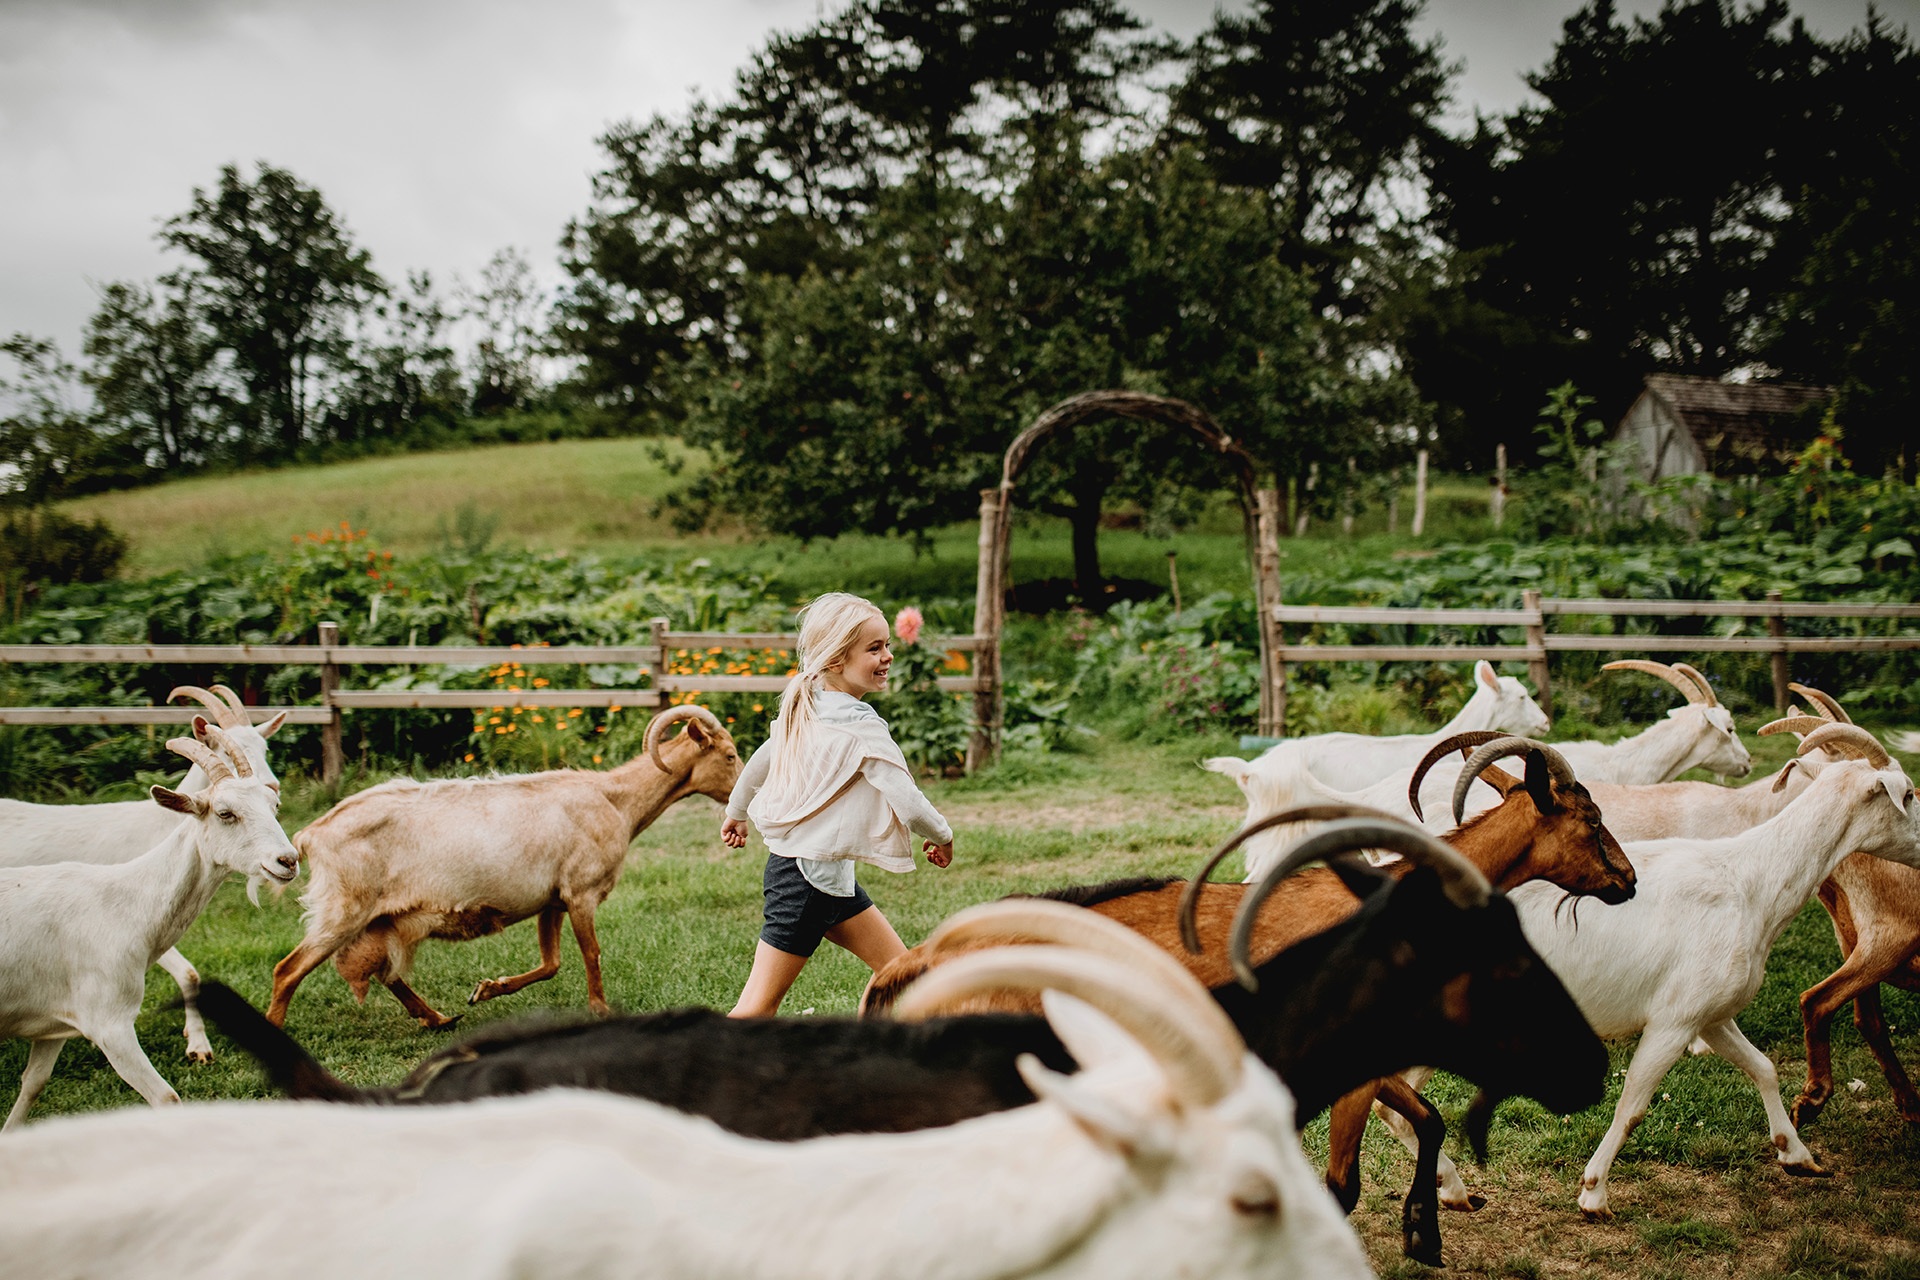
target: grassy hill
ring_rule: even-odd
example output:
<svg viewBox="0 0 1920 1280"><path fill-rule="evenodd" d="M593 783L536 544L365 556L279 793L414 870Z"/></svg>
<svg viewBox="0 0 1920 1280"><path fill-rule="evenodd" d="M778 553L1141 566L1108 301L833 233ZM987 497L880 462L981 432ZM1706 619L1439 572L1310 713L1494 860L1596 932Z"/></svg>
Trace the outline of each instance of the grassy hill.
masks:
<svg viewBox="0 0 1920 1280"><path fill-rule="evenodd" d="M974 590L978 527L970 522L935 531L922 540L852 536L812 544L754 533L747 518L689 536L656 511L661 499L702 465L701 454L669 440L623 438L532 443L364 459L320 466L189 478L150 488L96 495L63 504L69 515L107 520L133 543L127 570L138 577L235 551L285 546L298 535L348 522L400 556L487 530L495 543L539 549L708 556L717 563L774 571L798 590L839 587L966 597ZM1168 582L1167 552L1174 551L1184 592L1245 589L1248 579L1238 506L1221 496L1179 534L1153 537L1136 528L1115 527L1102 534L1103 572L1160 584ZM1322 572L1342 560L1386 559L1415 540L1385 533L1385 511L1362 513L1353 539L1320 524L1306 538L1282 543L1283 574L1290 561ZM1072 575L1066 522L1023 512L1012 550L1014 582ZM1429 538L1471 538L1487 533L1483 488L1471 480L1442 480L1433 487ZM1410 492L1402 498L1402 528L1412 507Z"/></svg>

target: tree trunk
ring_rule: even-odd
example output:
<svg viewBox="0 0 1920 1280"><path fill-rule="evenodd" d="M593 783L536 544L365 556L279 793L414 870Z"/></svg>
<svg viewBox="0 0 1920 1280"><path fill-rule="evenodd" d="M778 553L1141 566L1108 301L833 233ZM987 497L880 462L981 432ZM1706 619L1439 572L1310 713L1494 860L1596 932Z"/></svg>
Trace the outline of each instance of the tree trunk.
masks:
<svg viewBox="0 0 1920 1280"><path fill-rule="evenodd" d="M1098 550L1098 531L1102 505L1097 495L1089 502L1084 494L1077 494L1071 522L1075 582L1082 604L1091 609L1098 610L1104 608L1106 600L1105 583L1101 575Z"/></svg>

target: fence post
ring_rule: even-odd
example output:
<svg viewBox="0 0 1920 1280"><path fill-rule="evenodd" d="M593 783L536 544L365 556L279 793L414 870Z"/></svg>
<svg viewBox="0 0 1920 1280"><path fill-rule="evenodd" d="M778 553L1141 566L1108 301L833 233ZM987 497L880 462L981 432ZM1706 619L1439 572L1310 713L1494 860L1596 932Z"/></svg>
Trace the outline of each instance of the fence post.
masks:
<svg viewBox="0 0 1920 1280"><path fill-rule="evenodd" d="M1789 703L1789 689L1790 677L1788 652L1783 648L1771 654L1771 669L1776 715L1785 716ZM1774 637L1785 637L1785 622L1778 609L1766 619L1768 633ZM1769 590L1765 595L1767 603L1777 606L1781 603L1781 591Z"/></svg>
<svg viewBox="0 0 1920 1280"><path fill-rule="evenodd" d="M973 628L977 646L973 653L972 670L976 683L974 698L974 728L969 744L966 767L970 773L989 764L998 753L1002 712L999 657L1000 615L1003 594L999 571L1004 552L1000 544L1002 493L998 487L981 489L975 619Z"/></svg>
<svg viewBox="0 0 1920 1280"><path fill-rule="evenodd" d="M1278 488L1264 488L1255 492L1256 600L1262 664L1260 735L1276 737L1285 736L1287 694L1285 665L1279 657L1285 636L1273 612L1281 602L1282 592L1279 576L1278 538L1281 519Z"/></svg>
<svg viewBox="0 0 1920 1280"><path fill-rule="evenodd" d="M1538 622L1526 625L1526 642L1529 647L1541 651L1538 659L1529 659L1530 674L1536 686L1538 704L1550 718L1553 704L1546 648L1545 618L1542 613ZM1542 594L1539 590L1523 590L1523 608L1531 612L1540 613Z"/></svg>
<svg viewBox="0 0 1920 1280"><path fill-rule="evenodd" d="M1416 460L1415 503L1410 531L1412 535L1417 537L1423 535L1426 519L1427 504L1428 466L1429 453L1427 449L1423 448L1417 451Z"/></svg>
<svg viewBox="0 0 1920 1280"><path fill-rule="evenodd" d="M655 693L655 713L666 706L667 695L663 685L668 668L667 640L669 620L664 617L656 617L650 620L651 643L657 650L656 658L649 668L650 683Z"/></svg>
<svg viewBox="0 0 1920 1280"><path fill-rule="evenodd" d="M334 697L339 685L339 672L331 651L339 642L339 629L335 622L320 622L318 626L319 643L323 650L320 672L321 699L329 714L329 719L322 727L322 784L331 792L337 792L342 782L344 763L342 713Z"/></svg>

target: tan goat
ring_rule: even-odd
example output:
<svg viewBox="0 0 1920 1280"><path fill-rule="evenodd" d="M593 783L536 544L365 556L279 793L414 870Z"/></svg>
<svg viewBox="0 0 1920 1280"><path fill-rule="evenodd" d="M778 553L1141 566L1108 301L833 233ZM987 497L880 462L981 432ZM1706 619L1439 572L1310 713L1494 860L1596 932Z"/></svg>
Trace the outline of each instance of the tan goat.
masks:
<svg viewBox="0 0 1920 1280"><path fill-rule="evenodd" d="M405 779L383 784L340 802L293 838L310 869L310 887L303 897L308 927L302 943L276 966L268 1018L283 1025L295 987L330 956L358 999L379 979L423 1026L436 1029L453 1021L431 1008L406 982L415 948L427 938L465 941L537 915L541 964L527 973L480 981L469 1004L514 992L558 973L560 919L569 919L585 963L590 1007L606 1014L594 912L616 885L630 841L672 804L697 792L725 802L741 767L731 735L707 709L688 705L664 711L649 724L643 754L611 771L557 770L526 775L420 783ZM684 720L685 733L663 744L662 730Z"/></svg>

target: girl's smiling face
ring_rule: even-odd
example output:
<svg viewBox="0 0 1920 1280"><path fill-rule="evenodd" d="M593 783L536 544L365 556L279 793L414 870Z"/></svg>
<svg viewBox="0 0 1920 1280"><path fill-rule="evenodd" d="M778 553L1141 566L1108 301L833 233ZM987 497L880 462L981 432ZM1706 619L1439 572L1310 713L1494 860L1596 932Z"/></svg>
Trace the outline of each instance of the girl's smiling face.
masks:
<svg viewBox="0 0 1920 1280"><path fill-rule="evenodd" d="M862 625L854 644L840 665L827 671L823 682L827 687L859 697L885 690L892 657L889 641L890 631L885 617L877 612Z"/></svg>

